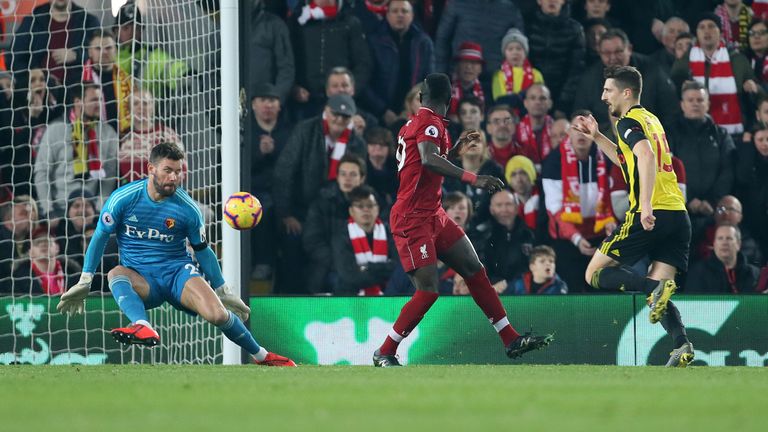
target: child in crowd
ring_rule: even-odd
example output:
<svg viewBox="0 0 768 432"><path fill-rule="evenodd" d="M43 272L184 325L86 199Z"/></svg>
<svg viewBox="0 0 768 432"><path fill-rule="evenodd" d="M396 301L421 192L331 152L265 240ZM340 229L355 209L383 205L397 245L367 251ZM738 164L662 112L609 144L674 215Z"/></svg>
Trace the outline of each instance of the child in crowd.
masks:
<svg viewBox="0 0 768 432"><path fill-rule="evenodd" d="M550 246L543 245L532 248L529 260L529 271L525 273L512 284L503 294L527 295L530 294L568 294L568 289L567 285L556 273L556 256L555 252Z"/></svg>
<svg viewBox="0 0 768 432"><path fill-rule="evenodd" d="M494 102L510 104L518 110L522 107L523 92L534 83L544 83L543 77L540 71L532 66L528 58L529 46L527 37L517 29L512 28L508 31L502 40L501 48L504 59L500 70L496 71L492 79L492 94Z"/></svg>

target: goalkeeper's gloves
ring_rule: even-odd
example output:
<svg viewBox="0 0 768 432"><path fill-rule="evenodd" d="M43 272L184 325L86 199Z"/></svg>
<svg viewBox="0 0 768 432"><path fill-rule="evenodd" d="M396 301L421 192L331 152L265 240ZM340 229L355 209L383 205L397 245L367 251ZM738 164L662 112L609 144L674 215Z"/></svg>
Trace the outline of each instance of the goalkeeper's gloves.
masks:
<svg viewBox="0 0 768 432"><path fill-rule="evenodd" d="M68 315L81 314L84 312L85 299L90 292L93 274L89 273L82 273L78 282L62 295L56 309L61 313L64 313Z"/></svg>
<svg viewBox="0 0 768 432"><path fill-rule="evenodd" d="M216 294L218 295L223 305L229 310L239 317L243 322L248 320L250 313L250 308L243 302L241 298L233 293L226 283L215 289Z"/></svg>

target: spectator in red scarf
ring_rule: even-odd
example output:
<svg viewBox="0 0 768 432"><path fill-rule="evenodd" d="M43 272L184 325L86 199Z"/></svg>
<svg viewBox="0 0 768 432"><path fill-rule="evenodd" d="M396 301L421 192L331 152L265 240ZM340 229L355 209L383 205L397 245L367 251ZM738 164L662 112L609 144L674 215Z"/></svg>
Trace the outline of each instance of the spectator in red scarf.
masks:
<svg viewBox="0 0 768 432"><path fill-rule="evenodd" d="M345 228L334 234L332 242L332 252L334 267L338 280L334 294L348 294L366 296L378 296L383 294L384 287L395 269L395 264L398 259L391 233L379 217L379 207L373 189L366 185L362 185L349 192L349 217Z"/></svg>
<svg viewBox="0 0 768 432"><path fill-rule="evenodd" d="M82 85L82 93L75 96L70 118L50 124L40 142L34 170L34 182L41 209L54 226L64 214L67 206L67 197L74 191L86 190L103 200L114 190L117 184L117 167L118 137L112 127L100 120L101 106L101 90L93 83ZM80 92L78 87L75 91Z"/></svg>
<svg viewBox="0 0 768 432"><path fill-rule="evenodd" d="M731 134L743 133L745 120L742 114L751 99L765 93L755 80L754 71L746 57L739 52L729 50L722 41L722 26L720 17L712 13L706 13L701 15L696 25L696 42L689 51L688 55L675 61L670 73L671 77L680 89L684 81L692 79L706 85L711 101L710 114L717 125L723 127Z"/></svg>
<svg viewBox="0 0 768 432"><path fill-rule="evenodd" d="M753 16L753 10L741 0L724 0L723 4L716 6L714 13L721 18L723 39L729 49L742 49L747 45L748 39L748 27Z"/></svg>
<svg viewBox="0 0 768 432"><path fill-rule="evenodd" d="M617 227L611 205L608 174L609 162L598 149L597 145L571 128L568 139L560 145L558 151L552 151L542 164L542 181L546 207L549 218L549 234L554 241L553 245L558 257L558 266L561 270L561 276L568 285L572 292L583 292L591 290L584 281L583 274L598 244ZM590 114L584 111L576 111L573 116Z"/></svg>
<svg viewBox="0 0 768 432"><path fill-rule="evenodd" d="M760 271L756 266L749 264L741 251L741 233L737 226L725 224L718 227L715 233L715 238L713 244L714 253L706 260L695 264L691 269L685 285L685 293L691 293L728 294L754 293L758 280Z"/></svg>
<svg viewBox="0 0 768 432"><path fill-rule="evenodd" d="M367 36L376 31L376 30L385 19L390 0L359 0L351 2L351 13L359 20L362 25L363 30Z"/></svg>
<svg viewBox="0 0 768 432"><path fill-rule="evenodd" d="M287 278L276 284L276 291L304 290L303 275L295 271L295 263L307 260L301 242L301 235L308 208L324 186L336 180L340 160L346 154L351 153L365 158L367 148L361 137L356 134L352 120L357 111L354 100L347 94L337 94L329 98L321 115L301 122L294 129L276 163L273 194L276 214L283 226L280 242L283 249L281 260L277 265L278 281L281 273Z"/></svg>
<svg viewBox="0 0 768 432"><path fill-rule="evenodd" d="M547 235L546 231L547 217L540 194L540 189L534 164L530 159L524 156L518 155L510 159L505 168L505 177L512 190L519 205L519 216L534 233L539 241L543 240Z"/></svg>
<svg viewBox="0 0 768 432"><path fill-rule="evenodd" d="M91 82L99 86L102 92L104 106L102 114L102 119L107 121L113 129L121 133L127 132L131 125L130 93L132 85L130 75L120 69L116 62L116 44L114 35L107 30L92 33L89 40L88 51L88 57L83 66L82 82Z"/></svg>
<svg viewBox="0 0 768 432"><path fill-rule="evenodd" d="M63 294L68 287L77 283L82 267L73 260L67 257L59 257L59 247L54 239L45 234L36 237L32 240L27 258L19 262L15 268L14 274L13 295L40 295L57 296Z"/></svg>
<svg viewBox="0 0 768 432"><path fill-rule="evenodd" d="M507 161L515 155L523 155L532 160L536 158L536 154L530 149L519 144L515 139L515 134L518 120L510 106L506 105L496 105L490 109L487 115L486 131L490 139L488 147L491 157L495 162L501 166L506 166Z"/></svg>
<svg viewBox="0 0 768 432"><path fill-rule="evenodd" d="M157 144L164 142L174 143L182 149L184 148L181 140L175 130L167 126L155 117L155 101L151 92L145 89L135 89L131 98L132 106L131 111L133 119L132 127L121 140L120 147L118 152L120 181L123 184L140 179L148 175L148 164L151 151Z"/></svg>
<svg viewBox="0 0 768 432"><path fill-rule="evenodd" d="M519 144L528 148L536 157L532 160L537 166L537 170L540 171L540 164L552 150L551 136L554 119L548 114L552 107L552 99L548 88L543 84L534 84L526 91L524 99L524 105L527 113L521 120L516 132L516 140Z"/></svg>
<svg viewBox="0 0 768 432"><path fill-rule="evenodd" d="M447 116L453 121L457 121L458 102L469 95L479 99L484 107L486 103L490 98L491 92L479 79L485 63L482 47L474 42L469 41L461 43L454 59L456 63L452 80L452 94L451 105Z"/></svg>
<svg viewBox="0 0 768 432"><path fill-rule="evenodd" d="M499 70L494 73L492 81L492 95L495 103L505 103L517 108L521 107L524 92L535 83L543 84L544 80L540 71L532 66L528 58L529 47L527 38L519 29L510 29L502 40L501 51L504 59Z"/></svg>

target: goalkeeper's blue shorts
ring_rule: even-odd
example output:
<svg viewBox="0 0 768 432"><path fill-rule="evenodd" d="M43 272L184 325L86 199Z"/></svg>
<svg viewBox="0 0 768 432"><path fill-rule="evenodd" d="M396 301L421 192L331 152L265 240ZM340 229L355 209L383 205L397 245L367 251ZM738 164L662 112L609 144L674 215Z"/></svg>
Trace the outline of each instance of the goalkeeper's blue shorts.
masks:
<svg viewBox="0 0 768 432"><path fill-rule="evenodd" d="M163 266L152 266L132 267L131 269L140 274L147 282L149 286L149 295L144 301L145 309L151 309L160 306L166 301L176 308L195 316L197 314L181 305L181 296L185 285L188 280L194 277L203 277L197 266L190 260L184 261L174 261L163 264Z"/></svg>

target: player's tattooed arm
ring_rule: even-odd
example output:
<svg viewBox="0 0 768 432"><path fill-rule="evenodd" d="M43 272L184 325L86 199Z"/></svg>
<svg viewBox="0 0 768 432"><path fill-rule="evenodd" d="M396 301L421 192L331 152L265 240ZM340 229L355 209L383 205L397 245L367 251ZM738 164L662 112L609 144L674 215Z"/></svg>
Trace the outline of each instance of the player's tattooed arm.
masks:
<svg viewBox="0 0 768 432"><path fill-rule="evenodd" d="M418 147L422 165L431 170L441 175L458 179L470 184L491 191L491 192L502 189L504 185L502 181L496 177L483 175L477 175L464 170L455 165L440 155L437 145L428 141L423 141L418 143Z"/></svg>

